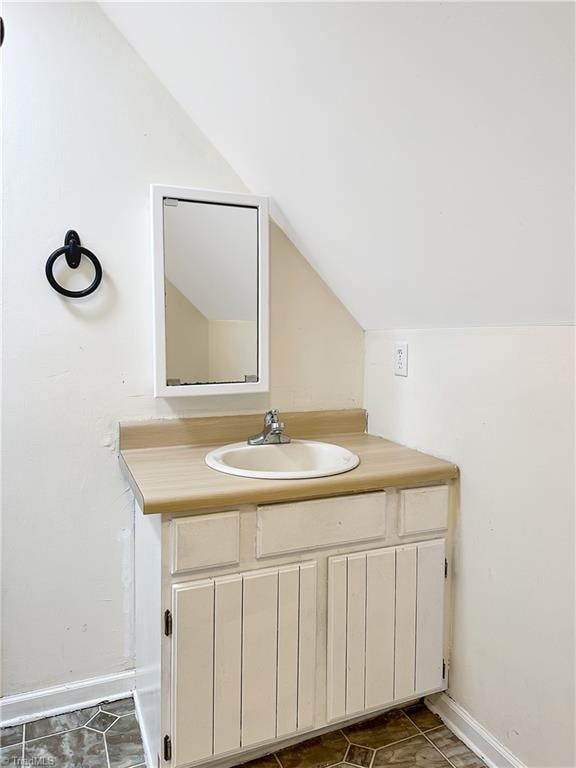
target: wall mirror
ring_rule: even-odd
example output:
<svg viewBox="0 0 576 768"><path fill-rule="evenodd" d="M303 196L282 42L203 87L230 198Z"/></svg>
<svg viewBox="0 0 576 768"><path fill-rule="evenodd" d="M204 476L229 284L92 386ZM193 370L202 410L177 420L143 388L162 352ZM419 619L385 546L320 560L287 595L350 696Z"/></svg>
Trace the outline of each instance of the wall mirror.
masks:
<svg viewBox="0 0 576 768"><path fill-rule="evenodd" d="M162 397L259 392L268 391L268 204L266 198L252 195L152 185L153 237L155 264L155 396Z"/></svg>

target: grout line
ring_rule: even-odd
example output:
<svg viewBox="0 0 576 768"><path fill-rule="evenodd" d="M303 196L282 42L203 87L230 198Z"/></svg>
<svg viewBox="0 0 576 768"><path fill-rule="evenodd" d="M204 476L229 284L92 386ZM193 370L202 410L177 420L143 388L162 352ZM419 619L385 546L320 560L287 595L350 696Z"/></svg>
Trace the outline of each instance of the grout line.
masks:
<svg viewBox="0 0 576 768"><path fill-rule="evenodd" d="M22 765L24 765L25 753L25 746L26 742L25 738L26 728L26 723L24 723L22 729L22 744L21 753Z"/></svg>
<svg viewBox="0 0 576 768"><path fill-rule="evenodd" d="M383 745L377 748L369 748L374 750L374 754L381 750L407 741L423 734L417 733L404 738L388 744ZM361 745L355 745L358 746L363 746ZM366 748L368 747L363 747Z"/></svg>
<svg viewBox="0 0 576 768"><path fill-rule="evenodd" d="M420 733L424 733L424 732L420 726L415 722L405 710L401 710L405 717L407 717L410 722L416 727L419 732ZM427 729L430 730L432 729Z"/></svg>
<svg viewBox="0 0 576 768"><path fill-rule="evenodd" d="M418 735L422 732L419 728L406 713L403 709L399 709L401 710L398 710L402 715L411 725L417 729L417 734L413 734L413 736Z"/></svg>
<svg viewBox="0 0 576 768"><path fill-rule="evenodd" d="M365 746L349 744L344 760L341 762L346 762L352 765L357 766L357 768L366 768L360 764L354 763L347 759L348 755L350 751L350 747L354 747L362 750L367 751L371 754L370 760L367 768L369 768L373 761L373 758L375 754L375 749L371 747L365 747Z"/></svg>
<svg viewBox="0 0 576 768"><path fill-rule="evenodd" d="M107 741L105 733L103 735L102 733L103 740L106 759L107 768L110 768L110 761L109 757Z"/></svg>
<svg viewBox="0 0 576 768"><path fill-rule="evenodd" d="M456 767L448 757L427 737L425 733L423 734L422 734L426 739L434 748L448 763L452 768L456 768Z"/></svg>
<svg viewBox="0 0 576 768"><path fill-rule="evenodd" d="M118 719L126 717L130 715L134 715L135 714L135 710L121 714L117 714L112 712L110 712L107 710L101 710L102 712L103 713L116 718Z"/></svg>
<svg viewBox="0 0 576 768"><path fill-rule="evenodd" d="M340 732L344 737L347 740L349 747L352 743L344 731L345 730L340 729Z"/></svg>
<svg viewBox="0 0 576 768"><path fill-rule="evenodd" d="M346 763L355 767L356 768L365 768L365 767L357 763L353 763L352 761L345 759L342 762ZM370 760L369 765L370 766L373 760L373 755L372 755Z"/></svg>
<svg viewBox="0 0 576 768"><path fill-rule="evenodd" d="M379 749L383 749L389 747L394 746L400 743L402 743L421 735L420 733L417 733L396 741L389 744L383 745L384 746L379 748Z"/></svg>
<svg viewBox="0 0 576 768"><path fill-rule="evenodd" d="M85 724L84 727L88 728L91 730L97 730L95 729L90 727L90 723L96 718L97 718L100 713L99 711L91 717Z"/></svg>
<svg viewBox="0 0 576 768"><path fill-rule="evenodd" d="M61 735L66 733L73 732L80 730L86 726L82 725L77 727L46 734L40 737L36 737L35 739L30 739L25 743L32 743L58 735Z"/></svg>
<svg viewBox="0 0 576 768"><path fill-rule="evenodd" d="M274 751L273 756L280 767L281 768L283 768L283 766L276 752L275 753Z"/></svg>
<svg viewBox="0 0 576 768"><path fill-rule="evenodd" d="M107 733L112 727L113 726L117 723L120 718L119 717L115 717L117 718L103 731L103 733Z"/></svg>
<svg viewBox="0 0 576 768"><path fill-rule="evenodd" d="M423 734L430 731L435 730L442 727L446 727L443 722L430 728L423 729L408 713L405 709L401 709L402 712L419 731L419 732Z"/></svg>

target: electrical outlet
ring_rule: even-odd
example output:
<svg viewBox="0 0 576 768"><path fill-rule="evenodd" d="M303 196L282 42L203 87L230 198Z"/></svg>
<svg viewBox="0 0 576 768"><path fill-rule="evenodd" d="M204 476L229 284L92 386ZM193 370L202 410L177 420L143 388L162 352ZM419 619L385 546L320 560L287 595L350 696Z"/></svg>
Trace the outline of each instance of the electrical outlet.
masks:
<svg viewBox="0 0 576 768"><path fill-rule="evenodd" d="M408 342L395 342L394 359L394 375L406 377L408 376Z"/></svg>

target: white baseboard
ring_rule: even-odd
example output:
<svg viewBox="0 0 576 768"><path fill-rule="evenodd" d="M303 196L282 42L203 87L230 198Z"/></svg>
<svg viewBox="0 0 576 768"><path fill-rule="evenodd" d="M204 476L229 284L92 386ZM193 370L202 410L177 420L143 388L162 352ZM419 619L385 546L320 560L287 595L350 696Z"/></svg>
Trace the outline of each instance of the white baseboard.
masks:
<svg viewBox="0 0 576 768"><path fill-rule="evenodd" d="M137 688L133 693L135 705L136 716L140 727L140 731L144 750L147 768L155 768L155 761L153 758L153 753L151 746L148 732L145 727L145 723L141 715L141 710L139 697Z"/></svg>
<svg viewBox="0 0 576 768"><path fill-rule="evenodd" d="M134 669L114 674L82 680L58 686L0 698L0 726L12 725L95 705L101 701L118 699L131 695L134 688L135 674Z"/></svg>
<svg viewBox="0 0 576 768"><path fill-rule="evenodd" d="M436 713L457 736L491 768L526 768L522 762L503 745L464 709L445 693L440 693L426 698L426 703L432 711Z"/></svg>

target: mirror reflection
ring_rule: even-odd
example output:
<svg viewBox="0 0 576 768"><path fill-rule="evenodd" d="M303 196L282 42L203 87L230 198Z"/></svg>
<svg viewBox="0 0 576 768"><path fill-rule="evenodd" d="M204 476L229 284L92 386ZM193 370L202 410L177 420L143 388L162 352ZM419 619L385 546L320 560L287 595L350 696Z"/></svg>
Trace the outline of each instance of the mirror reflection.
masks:
<svg viewBox="0 0 576 768"><path fill-rule="evenodd" d="M258 380L258 207L166 198L163 205L164 225L164 268L166 351L166 382L168 386L215 383L253 382Z"/></svg>

